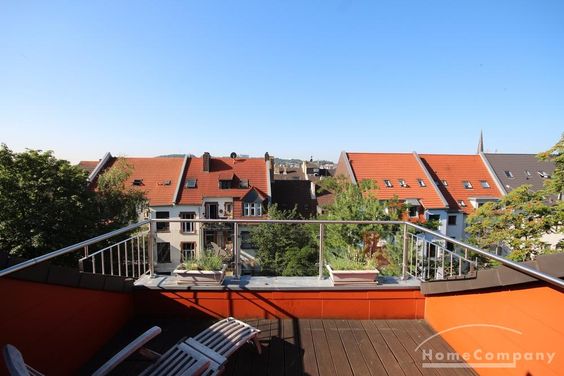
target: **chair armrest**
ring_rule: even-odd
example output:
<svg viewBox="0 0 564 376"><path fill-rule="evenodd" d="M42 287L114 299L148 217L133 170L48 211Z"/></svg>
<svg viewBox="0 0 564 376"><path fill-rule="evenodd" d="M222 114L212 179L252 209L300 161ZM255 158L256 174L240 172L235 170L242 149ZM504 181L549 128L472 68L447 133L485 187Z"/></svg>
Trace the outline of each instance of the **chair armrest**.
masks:
<svg viewBox="0 0 564 376"><path fill-rule="evenodd" d="M161 328L157 326L154 326L138 337L130 343L105 363L97 370L91 376L105 376L126 359L134 353L140 349L148 342L155 337L161 333Z"/></svg>

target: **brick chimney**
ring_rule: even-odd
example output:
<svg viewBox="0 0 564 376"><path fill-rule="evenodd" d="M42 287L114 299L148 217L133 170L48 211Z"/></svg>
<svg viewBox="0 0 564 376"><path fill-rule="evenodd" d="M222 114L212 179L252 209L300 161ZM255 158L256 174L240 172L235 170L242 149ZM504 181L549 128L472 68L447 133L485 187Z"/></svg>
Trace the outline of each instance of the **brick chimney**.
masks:
<svg viewBox="0 0 564 376"><path fill-rule="evenodd" d="M205 152L202 157L203 161L203 171L206 172L210 172L210 158L211 160L210 154L209 152Z"/></svg>

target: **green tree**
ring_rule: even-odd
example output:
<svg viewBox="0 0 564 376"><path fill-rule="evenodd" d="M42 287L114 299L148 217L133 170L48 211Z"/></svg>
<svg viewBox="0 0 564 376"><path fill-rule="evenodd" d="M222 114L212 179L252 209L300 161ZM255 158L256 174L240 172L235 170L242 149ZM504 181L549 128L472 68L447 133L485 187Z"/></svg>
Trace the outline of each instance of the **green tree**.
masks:
<svg viewBox="0 0 564 376"><path fill-rule="evenodd" d="M530 260L536 255L546 252L546 244L540 239L544 234L557 231L559 227L557 218L561 215L562 205L548 205L543 191L533 192L528 184L513 190L499 201L486 203L468 217L466 231L469 235L469 241L484 249L507 249L511 250L508 256L511 260L520 261Z"/></svg>
<svg viewBox="0 0 564 376"><path fill-rule="evenodd" d="M80 168L66 161L55 158L51 151L28 150L21 153L15 153L3 144L0 148L0 217L0 249L15 256L31 258L62 247L84 240L91 230L91 225L96 221L91 205L94 193L86 189L86 173Z"/></svg>
<svg viewBox="0 0 564 376"><path fill-rule="evenodd" d="M12 152L5 144L0 149L0 237L0 250L19 257L32 258L126 225L138 219L139 213L147 203L143 193L124 186L131 170L120 160L110 169L99 177L99 188L95 191L87 188L87 173L80 167L71 165L68 161L56 159L51 151L28 150L21 153ZM78 254L72 254L55 261L77 266L74 262Z"/></svg>
<svg viewBox="0 0 564 376"><path fill-rule="evenodd" d="M545 180L545 189L546 193L551 194L559 195L561 200L564 193L564 133L558 142L553 147L546 151L538 154L538 159L545 160L555 163L555 169L550 179Z"/></svg>
<svg viewBox="0 0 564 376"><path fill-rule="evenodd" d="M251 233L252 241L257 249L257 258L264 273L279 275L292 275L291 269L287 268L288 263L296 266L300 263L300 270L308 268L301 262L306 260L295 261L295 256L300 254L304 248L308 248L315 249L315 242L308 225L282 224L260 224L252 229ZM291 211L280 210L276 205L271 205L268 210L269 219L287 220L300 218L295 209Z"/></svg>

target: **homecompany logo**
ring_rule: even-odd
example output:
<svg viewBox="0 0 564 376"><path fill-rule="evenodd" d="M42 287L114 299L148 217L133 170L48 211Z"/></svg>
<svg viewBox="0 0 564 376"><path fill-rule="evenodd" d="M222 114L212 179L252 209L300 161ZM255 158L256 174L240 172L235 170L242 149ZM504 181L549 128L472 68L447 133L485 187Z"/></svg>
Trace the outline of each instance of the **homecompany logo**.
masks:
<svg viewBox="0 0 564 376"><path fill-rule="evenodd" d="M515 329L497 325L489 324L468 324L447 329L430 336L416 347L415 351L421 351L423 369L424 368L516 368L517 362L522 361L543 361L550 365L553 361L556 354L555 352L510 352L501 350L499 351L490 351L479 347L467 352L462 353L443 351L425 347L425 344L434 338L448 332L458 330L471 329L476 330L476 328L506 331L516 335L523 335L523 333Z"/></svg>

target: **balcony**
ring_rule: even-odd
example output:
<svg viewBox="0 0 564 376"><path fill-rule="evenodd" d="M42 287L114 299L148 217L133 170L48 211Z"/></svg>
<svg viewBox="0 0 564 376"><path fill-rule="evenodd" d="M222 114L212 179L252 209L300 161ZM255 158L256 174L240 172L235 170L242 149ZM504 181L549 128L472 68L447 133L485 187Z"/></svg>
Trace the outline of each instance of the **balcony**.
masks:
<svg viewBox="0 0 564 376"><path fill-rule="evenodd" d="M558 374L564 367L564 354L561 349L564 338L564 325L560 319L564 304L564 258L559 255L544 256L531 263L517 264L464 243L446 239L440 234L403 222L381 224L396 228L394 234L402 246L401 275L380 277L377 286L333 286L325 273L324 231L329 226L338 224L325 221L299 222L319 227L318 275L286 277L274 275L245 274L244 261L235 236L232 274L219 286L193 286L176 284L175 276L154 273L154 252L155 221L146 221L27 261L0 258L0 294L4 306L0 313L0 347L10 342L21 351L28 364L47 374L89 374L145 329L158 324L164 332L149 343L149 348L162 352L183 338L192 336L219 318L233 316L261 329L260 339L264 352L260 355L250 346L246 346L229 358L225 373L234 375L257 374L367 375L374 374ZM131 356L113 374L138 375L149 364L137 356ZM62 267L51 263L52 258L80 251L79 268ZM502 263L502 267L486 268L487 263L475 261L477 256ZM441 241L452 241L456 248L451 253ZM237 231L240 221L232 220L233 231ZM352 221L346 225L362 225L367 223Z"/></svg>

